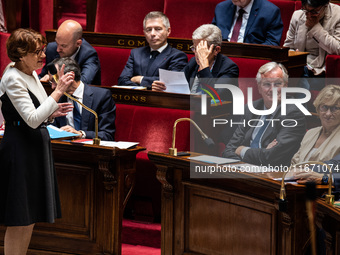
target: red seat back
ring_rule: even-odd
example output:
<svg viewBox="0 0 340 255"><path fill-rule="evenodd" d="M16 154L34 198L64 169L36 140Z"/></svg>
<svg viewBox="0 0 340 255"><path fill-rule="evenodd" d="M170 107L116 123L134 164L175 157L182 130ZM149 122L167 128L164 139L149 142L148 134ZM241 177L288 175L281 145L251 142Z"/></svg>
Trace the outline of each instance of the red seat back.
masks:
<svg viewBox="0 0 340 255"><path fill-rule="evenodd" d="M110 86L118 84L118 79L121 73L124 68L130 54L130 49L119 48L103 47L95 46L96 51L97 51L101 66L101 81L103 86Z"/></svg>
<svg viewBox="0 0 340 255"><path fill-rule="evenodd" d="M252 87L253 89L253 100L257 100L257 99L261 98L261 96L258 91L257 86L256 79L256 75L260 67L270 61L266 60L255 59L243 58L231 57L229 58L233 61L238 65L239 69L239 87L242 91L244 96L245 102L246 103L247 102L248 94L248 87Z"/></svg>
<svg viewBox="0 0 340 255"><path fill-rule="evenodd" d="M115 33L126 34L143 35L143 20L147 13L151 11L163 11L163 0L150 0L146 1L124 0L97 0L97 11L94 31L97 32Z"/></svg>
<svg viewBox="0 0 340 255"><path fill-rule="evenodd" d="M188 38L192 38L193 31L201 25L206 24L210 24L214 16L214 11L216 6L221 0L164 0L164 12L168 17L170 21L172 31L170 35L171 37Z"/></svg>
<svg viewBox="0 0 340 255"><path fill-rule="evenodd" d="M1 77L6 66L11 62L7 55L6 42L8 38L11 35L8 33L4 33L0 32L0 77Z"/></svg>
<svg viewBox="0 0 340 255"><path fill-rule="evenodd" d="M284 40L285 42L287 32L289 28L290 21L293 13L295 10L295 1L277 0L268 0L280 8L281 13L281 17L283 24L283 31L281 40L280 45L283 46Z"/></svg>
<svg viewBox="0 0 340 255"><path fill-rule="evenodd" d="M116 132L115 136L117 141L122 141L139 142L140 145L144 147L149 151L153 151L167 153L172 144L172 135L174 122L179 118L190 118L190 111L184 110L139 106L116 103ZM177 127L176 143L176 147L179 151L190 150L190 122L180 122Z"/></svg>

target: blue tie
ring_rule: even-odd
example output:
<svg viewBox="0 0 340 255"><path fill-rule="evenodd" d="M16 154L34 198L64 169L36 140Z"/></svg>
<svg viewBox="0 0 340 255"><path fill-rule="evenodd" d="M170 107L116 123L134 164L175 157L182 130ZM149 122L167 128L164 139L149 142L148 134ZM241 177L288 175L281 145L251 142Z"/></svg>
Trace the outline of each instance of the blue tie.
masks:
<svg viewBox="0 0 340 255"><path fill-rule="evenodd" d="M260 144L261 142L260 140L262 136L270 121L266 121L268 117L268 115L266 115L264 120L264 124L261 127L253 140L250 145L251 148L260 148Z"/></svg>
<svg viewBox="0 0 340 255"><path fill-rule="evenodd" d="M74 106L73 113L74 124L74 128L79 131L81 128L81 115L79 110L78 103L74 101L73 102Z"/></svg>

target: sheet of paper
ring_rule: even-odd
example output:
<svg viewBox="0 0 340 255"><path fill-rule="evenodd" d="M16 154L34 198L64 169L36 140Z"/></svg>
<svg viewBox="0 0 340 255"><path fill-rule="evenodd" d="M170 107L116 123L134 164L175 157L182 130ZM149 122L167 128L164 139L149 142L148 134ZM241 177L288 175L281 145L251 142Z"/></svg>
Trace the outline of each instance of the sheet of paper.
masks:
<svg viewBox="0 0 340 255"><path fill-rule="evenodd" d="M216 164L227 164L239 162L239 160L227 158L213 156L205 155L201 155L199 156L189 157L189 159L190 159L207 163Z"/></svg>
<svg viewBox="0 0 340 255"><path fill-rule="evenodd" d="M126 149L131 148L139 144L138 142L126 142L122 141L118 142L114 141L100 141L100 146L115 147L122 149ZM81 143L86 144L91 144L94 142L91 140L87 141L84 141Z"/></svg>
<svg viewBox="0 0 340 255"><path fill-rule="evenodd" d="M145 90L148 88L141 86L130 86L116 85L111 86L114 88L119 88L130 89Z"/></svg>
<svg viewBox="0 0 340 255"><path fill-rule="evenodd" d="M167 87L166 92L179 93L186 94L190 94L190 91L188 83L184 74L184 72L170 71L162 69L159 69L159 73L160 81L165 83L166 87Z"/></svg>

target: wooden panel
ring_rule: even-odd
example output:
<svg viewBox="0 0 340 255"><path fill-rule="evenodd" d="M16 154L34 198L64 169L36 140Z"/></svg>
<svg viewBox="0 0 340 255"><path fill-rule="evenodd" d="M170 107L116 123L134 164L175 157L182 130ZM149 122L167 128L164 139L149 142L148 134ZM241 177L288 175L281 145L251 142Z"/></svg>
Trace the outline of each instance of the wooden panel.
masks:
<svg viewBox="0 0 340 255"><path fill-rule="evenodd" d="M235 193L223 192L218 193L201 186L197 187L193 187L189 183L186 188L186 192L188 192L188 201L186 201L188 210L188 218L184 221L189 223L185 226L188 245L188 250L204 254L214 254L218 255L229 254L241 254L245 255L260 254L275 254L275 238L274 225L277 211L272 206L265 202L247 197L243 197ZM207 208L214 208L208 211ZM214 231L219 228L219 231Z"/></svg>
<svg viewBox="0 0 340 255"><path fill-rule="evenodd" d="M151 161L155 162L158 168L157 177L162 185L162 255L181 255L240 254L305 254L309 237L308 227L305 204L305 187L301 185L286 185L288 208L286 212L278 212L278 202L280 187L280 182L268 178L266 173L254 173L254 174L235 172L224 173L220 178L190 178L190 166L192 162L186 157L176 157L149 151L148 156ZM327 186L323 185L316 190L320 196ZM192 157L200 154L191 152ZM209 166L209 164L201 163L201 165Z"/></svg>

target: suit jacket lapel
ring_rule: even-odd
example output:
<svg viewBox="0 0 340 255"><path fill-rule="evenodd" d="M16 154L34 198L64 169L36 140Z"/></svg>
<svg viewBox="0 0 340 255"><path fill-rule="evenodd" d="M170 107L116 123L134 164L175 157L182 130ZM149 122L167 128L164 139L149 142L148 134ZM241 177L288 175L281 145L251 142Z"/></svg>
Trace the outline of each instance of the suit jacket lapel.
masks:
<svg viewBox="0 0 340 255"><path fill-rule="evenodd" d="M249 128L248 132L246 132L245 139L246 144L250 145L250 142L252 138L252 135L256 125L256 123L252 123L253 126ZM254 106L255 109L262 110L263 108L263 99L262 99L258 101L253 102L255 103ZM249 115L245 118L247 122L251 119L259 119L262 117L254 114L249 111ZM248 125L247 123L245 124Z"/></svg>
<svg viewBox="0 0 340 255"><path fill-rule="evenodd" d="M214 77L218 77L218 75L222 62L222 58L220 54L217 54L213 68L211 72L213 76Z"/></svg>
<svg viewBox="0 0 340 255"><path fill-rule="evenodd" d="M247 35L252 26L255 22L255 20L257 17L258 12L260 7L260 1L256 0L258 1L254 1L251 10L245 31L244 37L245 39Z"/></svg>
<svg viewBox="0 0 340 255"><path fill-rule="evenodd" d="M84 88L83 103L84 104L91 109L92 109L93 97L93 93L91 87L90 87L86 84L84 84ZM91 118L92 113L83 108L82 111L82 126L81 124L82 129L87 130L89 125L89 122Z"/></svg>
<svg viewBox="0 0 340 255"><path fill-rule="evenodd" d="M272 132L275 127L275 125L274 127L271 121L268 125L268 126L264 134L263 135L261 142L265 141L265 139L266 139L270 136ZM278 119L277 116L279 116L281 113L281 104L278 104L277 108L272 115L267 118L270 119Z"/></svg>
<svg viewBox="0 0 340 255"><path fill-rule="evenodd" d="M144 47L144 48L141 53L141 68L140 73L142 74L146 74L148 69L148 63L150 59L150 47Z"/></svg>

